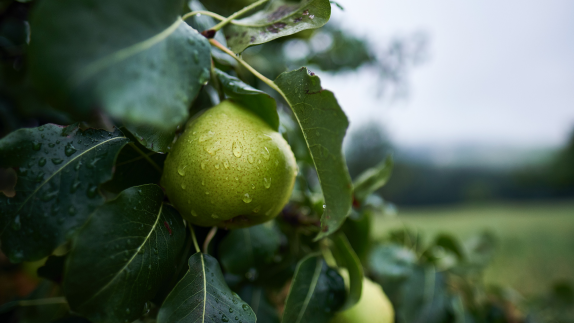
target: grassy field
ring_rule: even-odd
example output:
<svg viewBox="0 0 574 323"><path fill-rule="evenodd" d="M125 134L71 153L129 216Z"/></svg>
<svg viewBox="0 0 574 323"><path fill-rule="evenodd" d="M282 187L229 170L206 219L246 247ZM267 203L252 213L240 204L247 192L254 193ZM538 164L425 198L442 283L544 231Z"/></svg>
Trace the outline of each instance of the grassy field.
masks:
<svg viewBox="0 0 574 323"><path fill-rule="evenodd" d="M388 230L406 225L420 230L427 239L440 232L449 232L463 239L483 229L493 230L499 238L499 245L496 257L486 273L486 282L510 286L525 295L546 292L553 281L566 279L574 283L574 201L570 202L503 204L472 206L458 206L438 208L410 209L400 209L398 218L386 219L376 219L374 232L376 236L382 236Z"/></svg>

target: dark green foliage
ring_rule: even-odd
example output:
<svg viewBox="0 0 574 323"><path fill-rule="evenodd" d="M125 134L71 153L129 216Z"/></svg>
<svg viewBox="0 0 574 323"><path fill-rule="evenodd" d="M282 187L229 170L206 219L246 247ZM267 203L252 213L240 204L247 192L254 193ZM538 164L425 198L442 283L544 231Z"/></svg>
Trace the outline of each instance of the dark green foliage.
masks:
<svg viewBox="0 0 574 323"><path fill-rule="evenodd" d="M94 322L117 322L132 321L140 317L147 302L151 300L162 285L170 281L175 272L179 255L185 238L185 226L177 211L163 202L163 193L157 185L144 185L127 189L116 198L97 210L79 232L67 260L64 281L64 290L71 308L75 312L81 314Z"/></svg>
<svg viewBox="0 0 574 323"><path fill-rule="evenodd" d="M244 275L252 268L254 269L263 267L272 262L273 258L279 247L279 237L277 232L268 224L262 224L248 228L234 230L227 235L221 243L219 249L219 258L224 269L228 272L239 275Z"/></svg>
<svg viewBox="0 0 574 323"><path fill-rule="evenodd" d="M113 117L134 125L148 125L164 130L172 130L188 118L187 107L195 97L203 83L209 79L209 46L206 40L179 18L182 0L157 1L153 0L136 1L46 0L38 5L31 20L32 35L30 53L30 71L35 84L50 100L54 105L80 118L85 117L95 108L103 109Z"/></svg>
<svg viewBox="0 0 574 323"><path fill-rule="evenodd" d="M169 295L163 304L159 312L157 322L162 323L175 322L220 321L226 322L237 320L247 323L255 323L256 317L250 306L242 301L240 297L231 291L225 282L218 263L216 259L206 254L197 253L189 258L189 270Z"/></svg>
<svg viewBox="0 0 574 323"><path fill-rule="evenodd" d="M16 194L12 199L0 194L0 209L2 214L0 225L3 251L15 262L40 259L48 255L59 245L65 241L66 237L82 224L89 214L105 201L98 191L99 185L111 178L112 168L118 152L129 140L118 130L112 132L90 129L84 131L75 126L64 127L50 124L36 128L19 130L0 140L0 167L11 167L17 169Z"/></svg>
<svg viewBox="0 0 574 323"><path fill-rule="evenodd" d="M305 322L318 322L316 323L328 322L334 312L341 308L345 299L345 290L343 278L332 268L327 265L321 256L314 255L310 255L299 262L285 305L282 321L298 323Z"/></svg>

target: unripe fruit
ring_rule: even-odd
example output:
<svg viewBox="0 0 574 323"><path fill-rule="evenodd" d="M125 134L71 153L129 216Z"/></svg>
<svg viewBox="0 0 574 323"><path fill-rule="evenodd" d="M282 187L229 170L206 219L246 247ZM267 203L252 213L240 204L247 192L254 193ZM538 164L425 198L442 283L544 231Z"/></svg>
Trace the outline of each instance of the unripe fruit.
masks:
<svg viewBox="0 0 574 323"><path fill-rule="evenodd" d="M394 323L394 311L391 303L379 285L366 278L364 278L361 298L356 305L345 311L337 313L330 323Z"/></svg>
<svg viewBox="0 0 574 323"><path fill-rule="evenodd" d="M185 130L173 146L167 157L161 182L171 202L188 222L201 226L216 226L230 228L246 227L265 222L276 216L288 201L293 187L297 169L296 161L290 147L283 137L258 116L246 108L229 101L224 101L196 118L190 121Z"/></svg>

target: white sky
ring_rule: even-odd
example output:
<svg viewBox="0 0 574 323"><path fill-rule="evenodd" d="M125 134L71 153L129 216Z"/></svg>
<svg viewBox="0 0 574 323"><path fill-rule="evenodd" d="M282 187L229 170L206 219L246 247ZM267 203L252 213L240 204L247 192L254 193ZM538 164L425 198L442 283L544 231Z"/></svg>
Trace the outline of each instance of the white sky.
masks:
<svg viewBox="0 0 574 323"><path fill-rule="evenodd" d="M430 37L429 50L430 58L425 64L411 70L409 77L410 97L398 103L378 99L369 91L373 89L368 73L332 76L321 73L323 87L333 91L352 122L351 129L370 119L377 119L385 125L394 142L403 145L420 145L487 144L521 146L555 146L564 143L570 130L574 125L574 1L569 0L338 0L345 12L333 7L333 19L359 35L365 35L375 42L384 44L395 35L408 35L417 31L425 31Z"/></svg>

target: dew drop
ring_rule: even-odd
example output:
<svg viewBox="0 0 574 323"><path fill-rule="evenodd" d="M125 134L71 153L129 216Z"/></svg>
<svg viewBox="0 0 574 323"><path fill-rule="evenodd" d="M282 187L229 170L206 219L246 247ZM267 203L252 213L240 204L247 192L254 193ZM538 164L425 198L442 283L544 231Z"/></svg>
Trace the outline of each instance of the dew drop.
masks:
<svg viewBox="0 0 574 323"><path fill-rule="evenodd" d="M232 151L235 156L239 158L242 154L242 145L239 141L235 141L232 146Z"/></svg>
<svg viewBox="0 0 574 323"><path fill-rule="evenodd" d="M224 160L223 164L226 169L229 169L229 162L226 160L228 159Z"/></svg>
<svg viewBox="0 0 574 323"><path fill-rule="evenodd" d="M242 307L244 311L248 311L249 310L249 306L247 304L243 304Z"/></svg>
<svg viewBox="0 0 574 323"><path fill-rule="evenodd" d="M46 164L46 159L42 157L42 158L39 159L38 164L41 168L42 167Z"/></svg>
<svg viewBox="0 0 574 323"><path fill-rule="evenodd" d="M215 169L219 169L220 167L220 165L218 164L216 164L214 165Z"/></svg>
<svg viewBox="0 0 574 323"><path fill-rule="evenodd" d="M181 164L179 165L177 170L179 175L181 176L185 176L186 174L185 168L188 166L186 165Z"/></svg>
<svg viewBox="0 0 574 323"><path fill-rule="evenodd" d="M68 143L65 147L65 155L69 157L70 156L76 152L78 150L71 144L73 143Z"/></svg>
<svg viewBox="0 0 574 323"><path fill-rule="evenodd" d="M269 209L265 214L267 216L271 215L271 213L273 209L274 208Z"/></svg>
<svg viewBox="0 0 574 323"><path fill-rule="evenodd" d="M215 134L214 132L210 131L209 130L206 134L202 134L199 139L198 141L200 142L204 142L212 139Z"/></svg>
<svg viewBox="0 0 574 323"><path fill-rule="evenodd" d="M271 184L271 178L268 179L264 177L264 185L266 189L269 189Z"/></svg>
<svg viewBox="0 0 574 323"><path fill-rule="evenodd" d="M76 213L76 211L74 207L72 206L70 206L68 210L69 215L74 216Z"/></svg>
<svg viewBox="0 0 574 323"><path fill-rule="evenodd" d="M41 149L42 143L37 142L33 142L33 150L38 151Z"/></svg>
<svg viewBox="0 0 574 323"><path fill-rule="evenodd" d="M50 143L47 145L51 148L55 147L55 144L51 143Z"/></svg>
<svg viewBox="0 0 574 323"><path fill-rule="evenodd" d="M199 63L199 56L197 51L195 49L193 52L193 57L194 61L196 64Z"/></svg>
<svg viewBox="0 0 574 323"><path fill-rule="evenodd" d="M201 185L204 186L205 184L204 180L202 180Z"/></svg>
<svg viewBox="0 0 574 323"><path fill-rule="evenodd" d="M42 196L41 200L45 202L49 201L58 195L58 191L55 191L51 192L45 192Z"/></svg>
<svg viewBox="0 0 574 323"><path fill-rule="evenodd" d="M235 177L235 180L238 181L239 180L238 177Z"/></svg>
<svg viewBox="0 0 574 323"><path fill-rule="evenodd" d="M209 148L205 148L205 149L210 155L214 155L217 151L221 149L221 143L220 141L216 141L213 146Z"/></svg>
<svg viewBox="0 0 574 323"><path fill-rule="evenodd" d="M242 166L238 165L237 170L241 171L241 167Z"/></svg>
<svg viewBox="0 0 574 323"><path fill-rule="evenodd" d="M261 207L262 206L257 206L257 207L253 209L254 214L255 213L258 213L260 211Z"/></svg>
<svg viewBox="0 0 574 323"><path fill-rule="evenodd" d="M208 161L202 161L201 164L201 169L205 170L207 162Z"/></svg>
<svg viewBox="0 0 574 323"><path fill-rule="evenodd" d="M181 183L181 187L184 191L186 188L186 184L185 183Z"/></svg>
<svg viewBox="0 0 574 323"><path fill-rule="evenodd" d="M269 160L270 156L270 153L267 147L264 147L264 151L262 153L264 159Z"/></svg>
<svg viewBox="0 0 574 323"><path fill-rule="evenodd" d="M231 308L229 308L229 312L232 313L235 311Z"/></svg>
<svg viewBox="0 0 574 323"><path fill-rule="evenodd" d="M219 218L215 213L210 216L214 219L218 219Z"/></svg>
<svg viewBox="0 0 574 323"><path fill-rule="evenodd" d="M128 314L130 314L130 310L128 307L126 310L127 315Z"/></svg>
<svg viewBox="0 0 574 323"><path fill-rule="evenodd" d="M77 181L79 182L74 182L71 187L70 192L73 193L76 191L81 184L81 182Z"/></svg>
<svg viewBox="0 0 574 323"><path fill-rule="evenodd" d="M255 185L253 184L251 184L253 191L255 189Z"/></svg>
<svg viewBox="0 0 574 323"><path fill-rule="evenodd" d="M53 164L58 165L62 163L63 161L62 159L58 158L52 158L51 160Z"/></svg>
<svg viewBox="0 0 574 323"><path fill-rule="evenodd" d="M227 322L230 320L225 316L227 315L223 314L221 319L223 322Z"/></svg>
<svg viewBox="0 0 574 323"><path fill-rule="evenodd" d="M191 212L192 216L197 217L198 216L196 212L193 210L191 210Z"/></svg>
<svg viewBox="0 0 574 323"><path fill-rule="evenodd" d="M248 193L245 193L242 199L245 203L249 203L253 200L252 199L249 195Z"/></svg>
<svg viewBox="0 0 574 323"><path fill-rule="evenodd" d="M207 191L204 193L207 195L211 194Z"/></svg>
<svg viewBox="0 0 574 323"><path fill-rule="evenodd" d="M248 162L252 164L254 162L254 158L251 156L248 157Z"/></svg>

